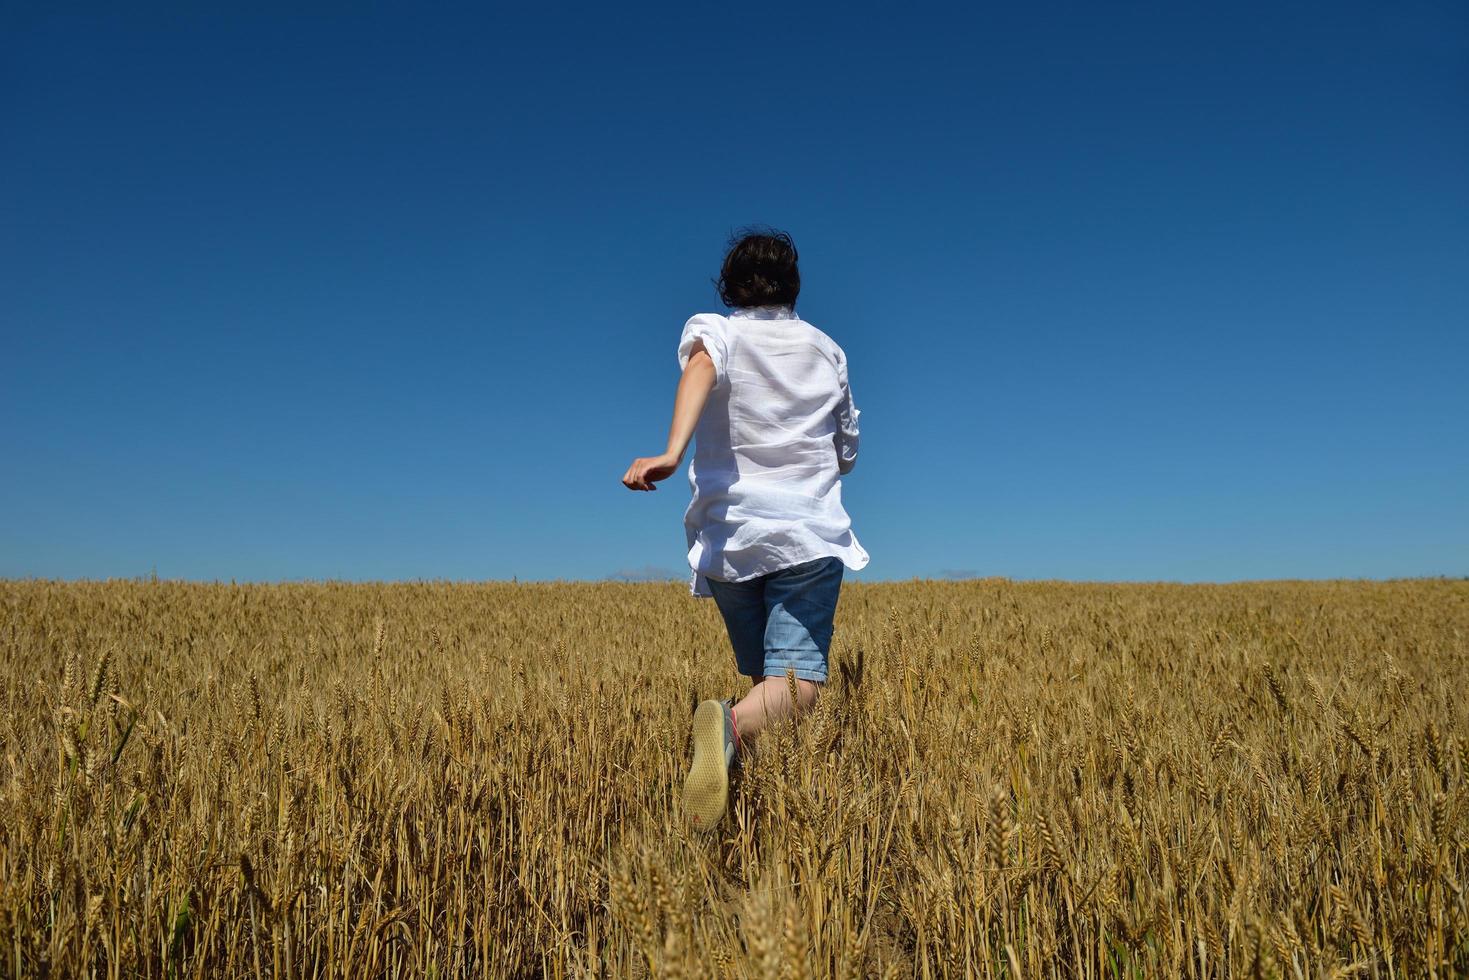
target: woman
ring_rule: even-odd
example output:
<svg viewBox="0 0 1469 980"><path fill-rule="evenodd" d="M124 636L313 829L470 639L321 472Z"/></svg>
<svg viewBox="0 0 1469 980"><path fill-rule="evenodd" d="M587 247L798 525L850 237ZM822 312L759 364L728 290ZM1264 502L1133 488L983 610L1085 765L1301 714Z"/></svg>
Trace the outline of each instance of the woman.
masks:
<svg viewBox="0 0 1469 980"><path fill-rule="evenodd" d="M689 474L693 497L685 516L694 596L712 596L724 618L739 669L754 685L741 701L704 700L693 715L693 757L684 790L684 812L695 828L710 829L722 819L727 805L729 769L762 728L814 703L828 675L827 660L843 568L862 569L868 561L842 505L840 477L854 467L858 448L858 412L852 401L845 353L829 336L797 316L794 307L800 288L798 253L789 235L775 231L747 233L731 243L717 285L728 315L701 313L686 322L677 352L682 372L665 453L634 460L622 478L628 489L648 491L675 472L692 437L697 443Z"/></svg>

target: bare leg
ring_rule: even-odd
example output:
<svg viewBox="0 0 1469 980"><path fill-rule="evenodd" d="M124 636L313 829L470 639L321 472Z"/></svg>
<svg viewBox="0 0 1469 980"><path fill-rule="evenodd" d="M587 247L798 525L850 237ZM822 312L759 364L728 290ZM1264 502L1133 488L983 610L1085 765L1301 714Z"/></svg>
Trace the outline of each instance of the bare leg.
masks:
<svg viewBox="0 0 1469 980"><path fill-rule="evenodd" d="M793 710L788 681L785 676L769 676L753 686L751 690L734 708L735 723L739 738L742 744L751 740L762 730L769 725L791 717ZM796 679L800 710L808 709L815 704L820 692L819 684L808 680Z"/></svg>

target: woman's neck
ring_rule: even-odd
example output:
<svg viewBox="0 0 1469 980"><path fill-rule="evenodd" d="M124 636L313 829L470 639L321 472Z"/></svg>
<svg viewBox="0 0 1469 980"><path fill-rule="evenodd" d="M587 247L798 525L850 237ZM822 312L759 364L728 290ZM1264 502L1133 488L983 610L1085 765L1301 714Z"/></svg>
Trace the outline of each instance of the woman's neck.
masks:
<svg viewBox="0 0 1469 980"><path fill-rule="evenodd" d="M752 307L740 307L732 310L730 316L757 319L795 319L794 305L784 304L771 304Z"/></svg>

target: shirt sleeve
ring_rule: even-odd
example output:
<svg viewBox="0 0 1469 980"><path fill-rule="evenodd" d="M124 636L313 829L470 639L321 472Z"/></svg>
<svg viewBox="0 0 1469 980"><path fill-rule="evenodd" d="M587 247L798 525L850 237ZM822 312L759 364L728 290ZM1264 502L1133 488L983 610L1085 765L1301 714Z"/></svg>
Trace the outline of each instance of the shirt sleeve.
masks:
<svg viewBox="0 0 1469 980"><path fill-rule="evenodd" d="M701 341L713 364L716 376L716 384L721 384L726 380L727 346L727 322L723 316L708 313L694 315L686 322L678 347L678 359L680 370L685 369L697 343Z"/></svg>
<svg viewBox="0 0 1469 980"><path fill-rule="evenodd" d="M838 348L837 364L840 389L840 398L834 411L837 425L834 439L838 462L839 473L843 475L850 473L854 467L858 456L859 440L859 420L860 412L855 406L851 391L845 354Z"/></svg>

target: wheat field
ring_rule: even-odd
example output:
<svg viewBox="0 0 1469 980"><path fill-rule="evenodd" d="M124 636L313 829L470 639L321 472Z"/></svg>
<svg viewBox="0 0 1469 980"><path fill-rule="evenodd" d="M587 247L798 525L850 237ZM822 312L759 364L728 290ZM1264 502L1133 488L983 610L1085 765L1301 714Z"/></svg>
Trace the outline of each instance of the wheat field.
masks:
<svg viewBox="0 0 1469 980"><path fill-rule="evenodd" d="M839 605L832 683L800 724L767 733L743 769L725 825L713 836L686 831L677 808L693 701L741 691L717 611L676 584L227 584L0 582L0 975L14 976L1199 977L1447 976L1468 974L1469 743L1469 582L1446 580L1187 586L977 582L848 585Z"/></svg>

